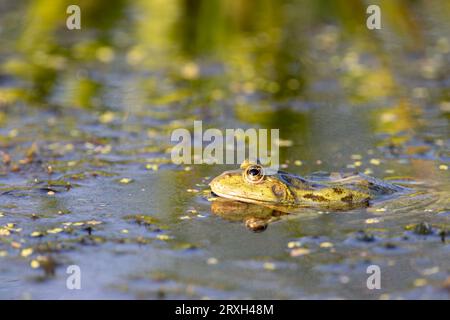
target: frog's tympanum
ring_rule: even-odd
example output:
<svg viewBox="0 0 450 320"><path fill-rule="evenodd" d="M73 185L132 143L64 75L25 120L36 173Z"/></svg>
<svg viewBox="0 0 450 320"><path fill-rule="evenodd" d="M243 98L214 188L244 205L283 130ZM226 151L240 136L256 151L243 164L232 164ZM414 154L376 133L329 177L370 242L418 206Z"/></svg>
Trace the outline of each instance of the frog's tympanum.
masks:
<svg viewBox="0 0 450 320"><path fill-rule="evenodd" d="M265 168L259 164L245 161L241 164L240 170L227 171L213 179L210 184L213 193L217 196L231 200L268 207L279 212L292 212L293 208L315 208L326 210L347 210L359 207L369 206L372 200L378 197L390 195L407 189L360 173L351 174L331 173L330 174L321 172L305 177L301 177L281 171L271 174L265 174ZM224 206L222 202L219 210L223 211ZM231 208L228 203L226 208Z"/></svg>

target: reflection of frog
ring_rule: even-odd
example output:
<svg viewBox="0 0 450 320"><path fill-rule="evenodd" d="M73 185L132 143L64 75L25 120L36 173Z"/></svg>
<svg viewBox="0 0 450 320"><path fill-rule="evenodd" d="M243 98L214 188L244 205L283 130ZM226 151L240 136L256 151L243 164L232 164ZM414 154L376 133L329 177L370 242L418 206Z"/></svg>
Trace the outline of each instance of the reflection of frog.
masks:
<svg viewBox="0 0 450 320"><path fill-rule="evenodd" d="M377 197L405 190L403 187L385 182L381 180L358 173L349 175L344 175L337 173L327 174L319 173L305 178L280 171L274 174L264 175L264 168L259 164L243 161L240 170L226 171L212 180L210 186L214 194L220 197L238 201L266 206L281 211L290 212L292 208L303 208L308 207L332 210L345 210L369 205L369 201Z"/></svg>
<svg viewBox="0 0 450 320"><path fill-rule="evenodd" d="M247 228L255 232L259 232L264 231L269 223L280 219L280 217L288 213L283 212L267 207L254 204L231 200L223 198L215 198L211 205L211 209L213 213L226 219L232 221L243 221Z"/></svg>

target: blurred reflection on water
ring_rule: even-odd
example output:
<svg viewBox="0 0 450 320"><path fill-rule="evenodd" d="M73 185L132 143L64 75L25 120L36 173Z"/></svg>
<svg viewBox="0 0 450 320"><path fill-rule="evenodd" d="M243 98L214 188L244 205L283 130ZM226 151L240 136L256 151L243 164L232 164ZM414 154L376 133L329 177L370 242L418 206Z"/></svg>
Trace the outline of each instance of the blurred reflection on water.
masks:
<svg viewBox="0 0 450 320"><path fill-rule="evenodd" d="M442 284L448 276L449 247L444 238L448 229L449 156L450 72L450 1L372 1L382 9L382 30L367 30L365 1L311 1L142 0L80 1L82 30L66 30L66 7L74 1L56 0L0 1L0 223L0 298L204 298L294 298L317 297L371 298L422 297L449 298ZM282 141L281 158L290 172L304 174L318 170L357 170L383 178L409 178L440 199L399 213L362 211L283 218L258 235L245 230L241 223L215 216L203 196L210 178L230 167L224 166L177 166L170 164L170 132L179 127L192 128L193 120L203 120L205 128L279 128ZM80 293L62 289L65 278L64 265L80 264L87 289ZM386 270L383 292L372 292L365 289L366 266L374 262ZM414 225L426 221L434 228L427 237L414 233ZM374 241L365 242L360 230L374 235ZM49 276L53 260L57 261L55 277Z"/></svg>

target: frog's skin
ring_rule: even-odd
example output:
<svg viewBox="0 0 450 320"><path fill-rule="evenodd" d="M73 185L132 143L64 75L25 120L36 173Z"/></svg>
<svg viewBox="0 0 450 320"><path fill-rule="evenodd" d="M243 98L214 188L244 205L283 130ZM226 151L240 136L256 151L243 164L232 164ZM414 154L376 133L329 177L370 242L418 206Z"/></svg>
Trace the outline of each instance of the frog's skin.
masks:
<svg viewBox="0 0 450 320"><path fill-rule="evenodd" d="M347 175L337 173L327 174L319 173L305 178L280 171L270 175L264 175L264 169L260 164L244 161L239 170L226 171L212 180L210 184L213 193L220 197L243 202L267 206L286 212L293 208L315 208L331 210L345 210L358 207L369 206L371 199L403 191L405 188L359 173Z"/></svg>

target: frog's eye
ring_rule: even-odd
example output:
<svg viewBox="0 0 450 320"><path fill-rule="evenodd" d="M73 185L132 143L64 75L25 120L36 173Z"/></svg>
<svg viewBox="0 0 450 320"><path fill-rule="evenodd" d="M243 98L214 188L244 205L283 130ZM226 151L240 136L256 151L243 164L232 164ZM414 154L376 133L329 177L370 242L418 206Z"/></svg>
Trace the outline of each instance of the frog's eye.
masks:
<svg viewBox="0 0 450 320"><path fill-rule="evenodd" d="M244 175L245 178L248 182L253 183L258 183L262 181L264 177L263 168L259 165L251 165L245 170Z"/></svg>

